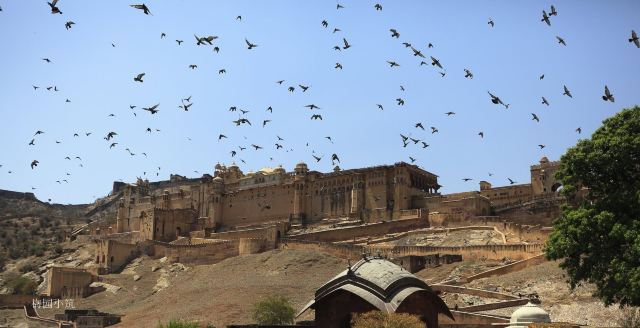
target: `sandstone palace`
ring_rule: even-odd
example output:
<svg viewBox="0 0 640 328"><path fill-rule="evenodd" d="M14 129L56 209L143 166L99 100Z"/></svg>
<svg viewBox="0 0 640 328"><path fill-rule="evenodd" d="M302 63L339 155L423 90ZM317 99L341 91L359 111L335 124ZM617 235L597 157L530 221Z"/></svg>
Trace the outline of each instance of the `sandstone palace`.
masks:
<svg viewBox="0 0 640 328"><path fill-rule="evenodd" d="M126 185L116 184L115 189L124 188L124 194L117 213L116 232L140 231L144 239L164 240L169 241L195 230L221 231L272 222L285 221L295 225L306 225L329 218L353 218L368 222L400 218L404 211L419 208L416 202L438 192L439 187L436 175L406 163L349 170L336 169L332 174L310 171L305 163L298 163L293 172L287 172L281 167L245 174L235 165L228 166L216 165L213 176L206 174L202 178L192 179L172 175L169 182L150 183L139 179L136 185ZM175 210L169 218L162 214L164 210Z"/></svg>

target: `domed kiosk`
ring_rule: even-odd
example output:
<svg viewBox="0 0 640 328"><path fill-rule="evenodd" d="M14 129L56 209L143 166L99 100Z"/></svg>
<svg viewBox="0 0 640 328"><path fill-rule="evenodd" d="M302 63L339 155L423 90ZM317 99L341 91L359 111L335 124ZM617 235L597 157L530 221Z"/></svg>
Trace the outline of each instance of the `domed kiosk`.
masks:
<svg viewBox="0 0 640 328"><path fill-rule="evenodd" d="M526 328L532 323L550 323L551 321L550 317L548 313L538 306L529 302L512 313L510 320L510 325L506 328Z"/></svg>
<svg viewBox="0 0 640 328"><path fill-rule="evenodd" d="M407 313L417 315L426 323L426 327L433 328L438 327L438 314L441 313L453 319L452 315L444 301L423 281L394 263L379 257L365 257L326 283L316 291L314 300L310 302L299 312L298 317L309 308L315 309L315 328L337 328L350 327L351 318L353 313L362 313L372 311L381 311L387 313Z"/></svg>

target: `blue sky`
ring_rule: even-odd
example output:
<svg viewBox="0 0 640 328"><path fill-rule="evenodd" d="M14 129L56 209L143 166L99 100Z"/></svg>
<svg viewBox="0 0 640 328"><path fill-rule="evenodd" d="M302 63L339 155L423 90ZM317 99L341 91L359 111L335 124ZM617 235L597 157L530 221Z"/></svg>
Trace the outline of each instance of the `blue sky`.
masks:
<svg viewBox="0 0 640 328"><path fill-rule="evenodd" d="M133 182L145 172L150 181L168 179L170 172L193 177L212 172L214 164L236 162L244 172L281 164L290 171L297 162L306 161L312 170L331 171L331 154L338 153L343 169L408 161L411 155L419 166L438 175L444 193L478 189L478 181L487 180L498 186L508 184L508 177L522 183L529 181L529 167L545 155L555 161L580 138L588 137L608 116L639 103L640 50L627 41L633 29L640 32L640 1L381 1L383 11L374 10L375 1L340 1L345 8L337 10L333 1L147 1L151 16L128 6L139 2L59 0L60 15L53 15L45 1L0 0L0 72L0 139L0 189L34 192L40 199L63 203L84 203L109 193L113 181ZM419 66L421 60L401 43L408 42L427 56L437 57L444 67L444 78L433 65ZM194 36L218 35L214 43L221 51L215 54L212 46L196 46ZM401 133L424 141L431 146L423 150L419 144L402 147ZM234 126L241 112L228 112L231 105L251 112L244 115L253 125ZM549 27L539 20L553 3L558 11ZM490 103L489 90L510 105L509 109ZM601 98L606 84L615 96L615 103L604 102ZM187 113L177 106L190 95L193 104ZM331 49L346 38L352 46L339 52ZM117 132L114 149L104 138L109 131ZM154 115L140 109L160 103L160 112ZM145 71L144 83L133 82L134 76ZM573 99L562 95L564 84L572 91ZM284 149L276 150L277 135L283 138ZM465 67L473 71L474 79L464 78ZM46 132L35 137L35 146L28 145L37 130ZM322 109L311 111L303 106L314 103ZM245 38L259 46L248 51ZM566 39L567 46L557 44L556 35ZM35 158L41 163L33 171L29 165ZM391 27L401 33L398 39L391 37ZM386 61L396 61L401 67L390 68ZM322 115L323 120L309 120L313 113ZM76 22L70 30L64 29L66 21ZM397 106L395 98L405 99L405 106ZM541 105L542 95L549 100L550 106ZM316 164L312 151L324 158ZM539 115L540 123L531 120L531 113ZM57 86L59 92L45 90L47 86ZM420 121L428 131L413 127ZM265 148L254 152L251 143ZM492 29L487 23L491 17L496 24ZM299 84L311 87L302 93ZM338 61L344 69L333 69ZM440 131L432 135L431 125ZM221 133L229 137L218 142ZM262 120L272 120L262 128Z"/></svg>

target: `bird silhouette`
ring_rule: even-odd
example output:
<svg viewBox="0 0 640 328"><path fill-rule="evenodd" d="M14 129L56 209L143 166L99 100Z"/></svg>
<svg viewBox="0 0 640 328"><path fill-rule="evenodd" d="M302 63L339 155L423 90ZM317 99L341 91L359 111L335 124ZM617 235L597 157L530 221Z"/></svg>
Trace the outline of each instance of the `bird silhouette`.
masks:
<svg viewBox="0 0 640 328"><path fill-rule="evenodd" d="M612 94L610 92L607 86L605 84L605 88L604 93L605 93L602 97L603 100L605 101L609 101L614 102L614 98Z"/></svg>
<svg viewBox="0 0 640 328"><path fill-rule="evenodd" d="M256 44L254 44L250 42L245 38L245 41L247 45L247 47L249 50L254 49L252 48L259 46Z"/></svg>
<svg viewBox="0 0 640 328"><path fill-rule="evenodd" d="M198 37L198 36L194 34L194 36L196 40L196 45L206 45L204 44L212 45L214 40L218 38L218 36L214 36Z"/></svg>
<svg viewBox="0 0 640 328"><path fill-rule="evenodd" d="M178 45L181 45L182 41L183 42L185 41L181 40L176 39L175 41L176 41Z"/></svg>
<svg viewBox="0 0 640 328"><path fill-rule="evenodd" d="M51 14L62 14L62 13L58 7L56 5L58 1L59 0L54 0L51 2L47 2L51 9Z"/></svg>
<svg viewBox="0 0 640 328"><path fill-rule="evenodd" d="M335 68L336 69L343 69L343 67L340 63L336 63Z"/></svg>
<svg viewBox="0 0 640 328"><path fill-rule="evenodd" d="M312 155L312 157L317 161L315 162L319 162L322 158L323 157L317 157L319 156Z"/></svg>
<svg viewBox="0 0 640 328"><path fill-rule="evenodd" d="M135 77L132 79L135 81L142 83L144 82L142 78L145 76L145 73L141 73L139 74Z"/></svg>
<svg viewBox="0 0 640 328"><path fill-rule="evenodd" d="M416 129L417 128L421 128L419 129L425 130L421 122L419 122L415 124Z"/></svg>
<svg viewBox="0 0 640 328"><path fill-rule="evenodd" d="M516 181L515 181L510 178L508 178L508 180L510 183L512 185L516 183Z"/></svg>
<svg viewBox="0 0 640 328"><path fill-rule="evenodd" d="M223 134L220 134L218 138L218 140L221 140L222 138L226 138L228 137Z"/></svg>
<svg viewBox="0 0 640 328"><path fill-rule="evenodd" d="M422 144L422 148L426 148L429 147L429 143L428 145L427 143L423 141L421 142Z"/></svg>
<svg viewBox="0 0 640 328"><path fill-rule="evenodd" d="M484 133L482 131L477 134L482 138L484 137Z"/></svg>
<svg viewBox="0 0 640 328"><path fill-rule="evenodd" d="M325 20L324 19L321 23L322 26L326 28L328 27L328 22Z"/></svg>
<svg viewBox="0 0 640 328"><path fill-rule="evenodd" d="M391 37L399 38L400 35L398 31L397 33L397 30L392 28L393 29L388 30L391 32Z"/></svg>
<svg viewBox="0 0 640 328"><path fill-rule="evenodd" d="M468 69L464 69L465 74L465 78L468 78L473 79L473 75L471 71Z"/></svg>
<svg viewBox="0 0 640 328"><path fill-rule="evenodd" d="M532 117L532 120L534 120L538 122L539 122L539 118L538 117L535 113L531 113Z"/></svg>
<svg viewBox="0 0 640 328"><path fill-rule="evenodd" d="M492 27L494 27L494 22L491 17L490 19L489 17L488 24Z"/></svg>
<svg viewBox="0 0 640 328"><path fill-rule="evenodd" d="M575 131L579 134L581 134L582 130L581 127L578 127Z"/></svg>
<svg viewBox="0 0 640 328"><path fill-rule="evenodd" d="M192 68L192 70L197 68L198 66L194 64L192 64L188 66L191 70Z"/></svg>
<svg viewBox="0 0 640 328"><path fill-rule="evenodd" d="M29 143L28 145L35 145L35 142L34 144L35 140L36 139L32 139Z"/></svg>
<svg viewBox="0 0 640 328"><path fill-rule="evenodd" d="M390 67L395 67L393 66L398 67L401 66L397 63L393 61L388 61L386 62L390 64Z"/></svg>
<svg viewBox="0 0 640 328"><path fill-rule="evenodd" d="M31 163L31 169L35 169L33 168L36 167L39 163L39 161L37 160L33 160Z"/></svg>
<svg viewBox="0 0 640 328"><path fill-rule="evenodd" d="M342 5L338 3L336 7L337 10L343 8L345 7L343 6Z"/></svg>
<svg viewBox="0 0 640 328"><path fill-rule="evenodd" d="M380 11L382 10L382 6L378 3L374 5L374 7L376 11Z"/></svg>
<svg viewBox="0 0 640 328"><path fill-rule="evenodd" d="M552 4L550 8L551 8L549 15L550 16L557 16L557 12L554 6Z"/></svg>
<svg viewBox="0 0 640 328"><path fill-rule="evenodd" d="M450 112L452 111L444 113L448 116L455 115L455 112Z"/></svg>
<svg viewBox="0 0 640 328"><path fill-rule="evenodd" d="M545 145L541 144L540 144L537 146L541 148L540 149L546 148L545 147Z"/></svg>
<svg viewBox="0 0 640 328"><path fill-rule="evenodd" d="M571 98L572 98L572 94L571 93L569 90L566 85L563 86L564 90L563 95L565 95Z"/></svg>
<svg viewBox="0 0 640 328"><path fill-rule="evenodd" d="M254 147L255 151L256 150L262 149L262 147L254 144L250 145L253 147Z"/></svg>
<svg viewBox="0 0 640 328"><path fill-rule="evenodd" d="M413 163L417 160L411 156L409 156L409 158L412 164Z"/></svg>
<svg viewBox="0 0 640 328"><path fill-rule="evenodd" d="M346 49L345 50L351 47L351 45L347 42L346 38L343 38L344 47L343 45L342 49Z"/></svg>
<svg viewBox="0 0 640 328"><path fill-rule="evenodd" d="M432 131L432 134L439 132L439 130L435 127L430 127Z"/></svg>
<svg viewBox="0 0 640 328"><path fill-rule="evenodd" d="M155 105L150 107L144 108L142 108L143 110L148 111L152 114L155 114L160 111L156 109L159 105L159 103Z"/></svg>
<svg viewBox="0 0 640 328"><path fill-rule="evenodd" d="M551 26L551 23L549 17L546 12L547 11L543 10L542 15L543 15L541 21L546 23L549 26Z"/></svg>
<svg viewBox="0 0 640 328"><path fill-rule="evenodd" d="M441 69L443 69L443 67L439 61L438 59L437 59L432 56L430 56L430 57L432 61L432 66L436 66L440 68Z"/></svg>
<svg viewBox="0 0 640 328"><path fill-rule="evenodd" d="M267 123L271 122L271 120L263 120L263 127L265 127Z"/></svg>
<svg viewBox="0 0 640 328"><path fill-rule="evenodd" d="M68 21L65 23L65 27L67 31L68 30L72 28L72 24L73 25L76 23L72 21Z"/></svg>
<svg viewBox="0 0 640 328"><path fill-rule="evenodd" d="M397 104L397 105L402 106L404 105L405 101L401 98L396 98Z"/></svg>
<svg viewBox="0 0 640 328"><path fill-rule="evenodd" d="M226 73L226 69L220 69L218 72L218 74L225 74Z"/></svg>
<svg viewBox="0 0 640 328"><path fill-rule="evenodd" d="M316 119L322 120L322 116L318 114L315 114L311 116L311 120L318 120Z"/></svg>
<svg viewBox="0 0 640 328"><path fill-rule="evenodd" d="M383 105L379 104L377 104L377 106L380 110L384 110Z"/></svg>
<svg viewBox="0 0 640 328"><path fill-rule="evenodd" d="M545 97L542 97L542 104L544 104L548 106L549 106L549 103Z"/></svg>
<svg viewBox="0 0 640 328"><path fill-rule="evenodd" d="M627 40L631 43L634 43L638 49L639 47L640 49L640 38L639 40L638 36L634 30L632 30L631 33L631 38Z"/></svg>
<svg viewBox="0 0 640 328"><path fill-rule="evenodd" d="M317 106L314 104L310 104L305 106L303 106L310 109L311 110L315 109L319 109L321 108Z"/></svg>
<svg viewBox="0 0 640 328"><path fill-rule="evenodd" d="M421 52L413 47L411 47L412 52L413 50L413 55L416 56L418 56L422 58L426 58Z"/></svg>
<svg viewBox="0 0 640 328"><path fill-rule="evenodd" d="M559 44L561 44L565 46L566 46L566 43L564 39L558 36L556 36L557 39Z"/></svg>
<svg viewBox="0 0 640 328"><path fill-rule="evenodd" d="M462 180L466 182L473 180L472 178L463 178Z"/></svg>
<svg viewBox="0 0 640 328"><path fill-rule="evenodd" d="M143 3L144 4L139 4L129 5L132 7L143 11L144 14L149 15L151 14L148 7Z"/></svg>
<svg viewBox="0 0 640 328"><path fill-rule="evenodd" d="M299 87L303 90L301 91L306 92L309 88L309 86L306 86L299 84Z"/></svg>
<svg viewBox="0 0 640 328"><path fill-rule="evenodd" d="M335 154L332 154L332 165L334 165L334 161L338 161L336 162L340 163L340 160L337 154L333 153Z"/></svg>

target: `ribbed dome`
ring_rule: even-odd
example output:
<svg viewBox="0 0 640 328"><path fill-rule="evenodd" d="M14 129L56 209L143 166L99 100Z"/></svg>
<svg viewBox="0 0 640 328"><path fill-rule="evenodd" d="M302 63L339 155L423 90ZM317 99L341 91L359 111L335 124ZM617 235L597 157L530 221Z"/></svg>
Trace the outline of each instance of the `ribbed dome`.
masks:
<svg viewBox="0 0 640 328"><path fill-rule="evenodd" d="M507 328L523 327L527 327L529 323L547 323L551 322L549 314L541 308L536 305L531 303L527 303L527 304L514 311L511 317L510 322L510 326Z"/></svg>

